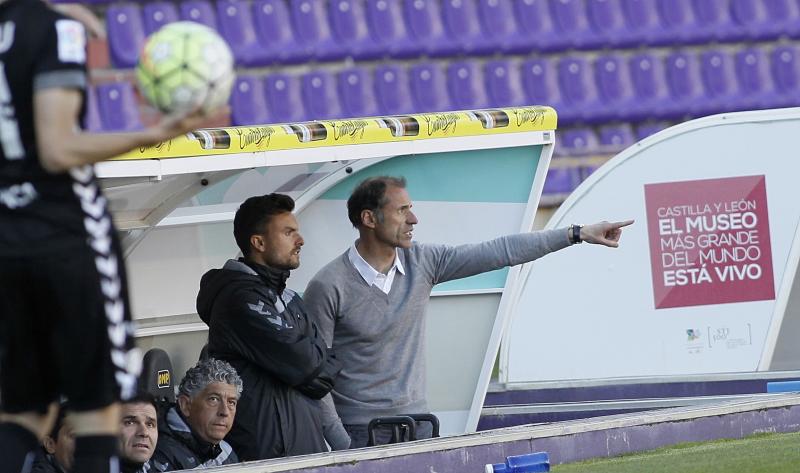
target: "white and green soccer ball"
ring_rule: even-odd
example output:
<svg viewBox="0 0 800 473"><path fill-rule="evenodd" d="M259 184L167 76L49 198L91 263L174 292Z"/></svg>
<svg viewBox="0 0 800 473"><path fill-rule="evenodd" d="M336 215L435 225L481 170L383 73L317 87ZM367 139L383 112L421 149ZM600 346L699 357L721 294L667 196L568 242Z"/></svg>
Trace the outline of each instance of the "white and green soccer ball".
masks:
<svg viewBox="0 0 800 473"><path fill-rule="evenodd" d="M206 110L212 110L227 103L235 77L233 56L227 44L213 29L195 22L184 21L167 24L149 37L142 50L136 70L136 75L141 93L153 106L166 113L189 111L199 106Z"/></svg>

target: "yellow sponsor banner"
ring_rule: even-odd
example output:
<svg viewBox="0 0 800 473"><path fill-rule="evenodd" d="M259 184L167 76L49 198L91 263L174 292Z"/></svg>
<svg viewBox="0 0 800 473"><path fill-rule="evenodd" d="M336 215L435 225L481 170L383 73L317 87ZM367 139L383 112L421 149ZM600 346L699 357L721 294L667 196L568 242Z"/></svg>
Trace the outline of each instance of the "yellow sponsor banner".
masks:
<svg viewBox="0 0 800 473"><path fill-rule="evenodd" d="M504 108L464 111L319 121L273 125L259 125L198 130L154 146L137 149L113 159L123 160L161 159L232 154L278 150L302 149L327 146L384 143L414 140L499 134L519 132L554 130L557 124L557 115L553 108L541 106Z"/></svg>

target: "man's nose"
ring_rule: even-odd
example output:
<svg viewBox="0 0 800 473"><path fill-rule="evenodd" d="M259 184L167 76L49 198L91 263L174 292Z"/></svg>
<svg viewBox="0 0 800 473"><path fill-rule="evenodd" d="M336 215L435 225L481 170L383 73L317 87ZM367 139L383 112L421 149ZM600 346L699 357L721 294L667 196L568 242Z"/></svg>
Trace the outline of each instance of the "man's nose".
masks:
<svg viewBox="0 0 800 473"><path fill-rule="evenodd" d="M304 244L304 239L302 235L300 234L298 234L297 246L303 246Z"/></svg>
<svg viewBox="0 0 800 473"><path fill-rule="evenodd" d="M231 413L231 407L226 403L222 403L219 409L218 410L218 415L221 417L228 417Z"/></svg>
<svg viewBox="0 0 800 473"><path fill-rule="evenodd" d="M146 426L142 424L141 424L137 426L137 429L135 434L140 437L149 437L150 433Z"/></svg>
<svg viewBox="0 0 800 473"><path fill-rule="evenodd" d="M413 212L409 211L407 215L407 223L413 225L418 223L418 221L417 217Z"/></svg>

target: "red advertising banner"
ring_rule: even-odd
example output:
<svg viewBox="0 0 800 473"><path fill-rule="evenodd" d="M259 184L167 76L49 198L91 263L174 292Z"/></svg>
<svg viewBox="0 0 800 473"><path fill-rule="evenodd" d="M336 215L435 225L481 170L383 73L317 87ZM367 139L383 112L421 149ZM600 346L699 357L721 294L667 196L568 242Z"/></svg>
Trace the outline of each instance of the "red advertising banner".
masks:
<svg viewBox="0 0 800 473"><path fill-rule="evenodd" d="M644 185L654 294L655 309L775 299L766 191L765 175L652 184Z"/></svg>

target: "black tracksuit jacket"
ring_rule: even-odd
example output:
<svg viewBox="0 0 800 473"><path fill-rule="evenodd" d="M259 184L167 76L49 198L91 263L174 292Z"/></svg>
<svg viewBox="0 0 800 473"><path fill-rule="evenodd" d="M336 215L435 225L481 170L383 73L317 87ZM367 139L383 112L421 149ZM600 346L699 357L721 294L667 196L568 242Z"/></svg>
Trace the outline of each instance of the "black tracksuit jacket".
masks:
<svg viewBox="0 0 800 473"><path fill-rule="evenodd" d="M209 327L209 356L231 363L243 379L244 389L238 405L233 428L226 438L243 461L263 459L328 451L324 441L319 400L333 388L333 382L341 367L322 338L317 327L307 316L300 296L284 287L290 272L230 259L222 269L211 270L202 277L197 303L198 314Z"/></svg>

